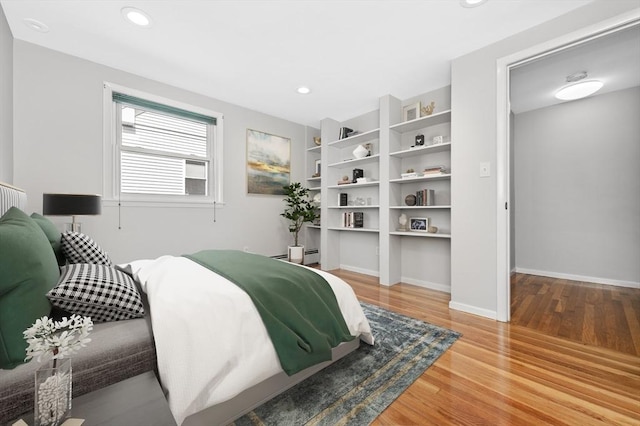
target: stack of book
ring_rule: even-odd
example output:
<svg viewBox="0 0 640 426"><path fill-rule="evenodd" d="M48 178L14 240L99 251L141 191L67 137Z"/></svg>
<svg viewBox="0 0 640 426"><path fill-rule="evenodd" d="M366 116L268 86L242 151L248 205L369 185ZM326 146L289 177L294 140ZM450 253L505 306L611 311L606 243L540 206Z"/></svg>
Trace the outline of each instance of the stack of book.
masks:
<svg viewBox="0 0 640 426"><path fill-rule="evenodd" d="M416 191L416 204L414 205L421 206L435 206L435 194L433 189L424 189Z"/></svg>
<svg viewBox="0 0 640 426"><path fill-rule="evenodd" d="M447 172L446 168L443 166L434 166L425 168L423 175L424 176L432 176L446 174Z"/></svg>
<svg viewBox="0 0 640 426"><path fill-rule="evenodd" d="M349 228L363 228L363 212L342 212L342 227Z"/></svg>

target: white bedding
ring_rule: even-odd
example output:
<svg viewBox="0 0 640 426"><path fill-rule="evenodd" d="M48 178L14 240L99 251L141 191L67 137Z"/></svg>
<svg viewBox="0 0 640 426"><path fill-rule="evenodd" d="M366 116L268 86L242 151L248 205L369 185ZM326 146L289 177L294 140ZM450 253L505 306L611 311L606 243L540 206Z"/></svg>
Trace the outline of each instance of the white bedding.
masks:
<svg viewBox="0 0 640 426"><path fill-rule="evenodd" d="M276 353L258 312L247 294L233 283L185 257L164 256L154 260L141 260L119 266L134 276L148 296L161 381L168 394L168 403L179 426L189 415L232 398L244 390L282 371ZM346 323L352 335L359 336L366 343L373 344L371 329L351 287L339 278L322 271L310 269L324 277L333 289Z"/></svg>

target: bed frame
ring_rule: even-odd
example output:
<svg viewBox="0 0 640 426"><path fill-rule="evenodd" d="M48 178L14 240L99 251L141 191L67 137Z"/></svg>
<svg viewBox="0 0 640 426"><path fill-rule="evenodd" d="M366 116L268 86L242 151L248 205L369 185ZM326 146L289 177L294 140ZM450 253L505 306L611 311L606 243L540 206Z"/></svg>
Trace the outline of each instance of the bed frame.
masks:
<svg viewBox="0 0 640 426"><path fill-rule="evenodd" d="M205 409L186 418L182 426L201 426L224 425L228 424L299 383L357 349L360 344L360 339L356 338L351 341L343 343L332 349L332 360L317 364L290 376L283 372L277 374L246 390L229 400Z"/></svg>
<svg viewBox="0 0 640 426"><path fill-rule="evenodd" d="M230 400L213 406L191 415L185 419L182 426L202 426L225 425L231 422L306 379L357 349L360 344L360 339L356 338L351 341L343 343L332 349L332 360L317 364L290 376L283 372L277 374L252 387L245 390ZM27 195L23 190L4 183L0 181L0 217L11 207L15 206L24 210L27 203Z"/></svg>

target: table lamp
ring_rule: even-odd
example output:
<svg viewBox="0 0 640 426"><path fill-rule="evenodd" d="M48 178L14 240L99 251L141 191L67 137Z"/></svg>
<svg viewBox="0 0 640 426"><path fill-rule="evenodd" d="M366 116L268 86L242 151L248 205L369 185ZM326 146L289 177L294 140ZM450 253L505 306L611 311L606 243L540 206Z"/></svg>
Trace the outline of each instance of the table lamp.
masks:
<svg viewBox="0 0 640 426"><path fill-rule="evenodd" d="M76 232L81 232L81 223L76 222L76 215L97 215L101 214L101 196L90 194L59 194L43 193L43 215L56 216L72 216L72 223L67 225L67 229Z"/></svg>

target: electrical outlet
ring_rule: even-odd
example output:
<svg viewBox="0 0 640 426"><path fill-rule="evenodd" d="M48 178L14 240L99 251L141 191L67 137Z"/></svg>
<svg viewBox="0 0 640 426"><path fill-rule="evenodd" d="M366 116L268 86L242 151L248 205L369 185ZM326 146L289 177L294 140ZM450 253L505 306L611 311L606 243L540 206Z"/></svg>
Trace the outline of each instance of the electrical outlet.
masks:
<svg viewBox="0 0 640 426"><path fill-rule="evenodd" d="M488 162L481 162L480 165L480 171L479 176L482 177L490 177L490 163Z"/></svg>

